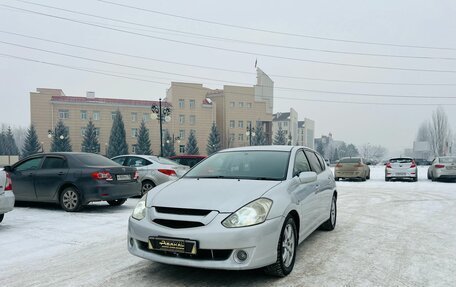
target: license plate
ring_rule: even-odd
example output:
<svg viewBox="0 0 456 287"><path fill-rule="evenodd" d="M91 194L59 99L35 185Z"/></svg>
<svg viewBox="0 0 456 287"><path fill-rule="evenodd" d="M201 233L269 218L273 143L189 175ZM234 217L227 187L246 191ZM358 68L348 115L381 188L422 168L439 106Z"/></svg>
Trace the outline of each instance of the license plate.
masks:
<svg viewBox="0 0 456 287"><path fill-rule="evenodd" d="M407 174L405 173L397 173L394 175L399 176L404 176Z"/></svg>
<svg viewBox="0 0 456 287"><path fill-rule="evenodd" d="M157 250L175 252L179 253L196 254L197 252L197 241L185 239L164 238L160 237L150 237L149 239L148 248L152 250Z"/></svg>
<svg viewBox="0 0 456 287"><path fill-rule="evenodd" d="M117 175L117 180L131 180L131 176L129 175Z"/></svg>

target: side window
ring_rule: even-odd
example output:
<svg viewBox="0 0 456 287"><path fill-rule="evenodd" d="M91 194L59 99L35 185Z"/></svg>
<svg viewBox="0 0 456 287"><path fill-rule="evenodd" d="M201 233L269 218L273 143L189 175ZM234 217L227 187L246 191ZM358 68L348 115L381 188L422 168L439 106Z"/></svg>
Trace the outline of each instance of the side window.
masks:
<svg viewBox="0 0 456 287"><path fill-rule="evenodd" d="M65 159L58 157L46 157L43 163L42 168L43 169L58 169L67 168L67 164Z"/></svg>
<svg viewBox="0 0 456 287"><path fill-rule="evenodd" d="M318 159L321 167L323 171L324 170L326 169L326 165L327 165L325 160L324 160L320 154L316 153Z"/></svg>
<svg viewBox="0 0 456 287"><path fill-rule="evenodd" d="M305 151L305 153L307 156L309 160L310 165L313 171L315 171L317 174L322 172L322 169L318 159L315 153L314 153L310 151Z"/></svg>
<svg viewBox="0 0 456 287"><path fill-rule="evenodd" d="M113 161L121 165L123 165L124 161L125 161L125 157L120 157L113 159Z"/></svg>
<svg viewBox="0 0 456 287"><path fill-rule="evenodd" d="M39 168L42 157L37 157L39 158L34 158L26 161L15 167L16 172L17 171L20 171L35 170Z"/></svg>
<svg viewBox="0 0 456 287"><path fill-rule="evenodd" d="M304 150L299 150L296 155L295 160L293 171L293 176L295 176L299 174L301 172L311 171L309 163L303 151Z"/></svg>
<svg viewBox="0 0 456 287"><path fill-rule="evenodd" d="M148 165L147 161L145 159L138 157L129 157L127 161L127 162L126 166L135 167L140 167Z"/></svg>

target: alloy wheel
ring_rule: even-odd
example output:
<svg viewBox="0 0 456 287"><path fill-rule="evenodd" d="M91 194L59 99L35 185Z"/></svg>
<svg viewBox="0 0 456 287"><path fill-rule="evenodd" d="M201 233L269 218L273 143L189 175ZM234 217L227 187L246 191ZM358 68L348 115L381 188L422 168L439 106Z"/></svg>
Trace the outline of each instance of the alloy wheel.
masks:
<svg viewBox="0 0 456 287"><path fill-rule="evenodd" d="M75 208L78 204L79 199L78 198L78 194L73 190L68 190L64 193L63 198L63 205L69 210L71 210Z"/></svg>
<svg viewBox="0 0 456 287"><path fill-rule="evenodd" d="M290 223L288 223L285 228L283 235L282 246L282 260L285 267L289 267L291 264L293 260L295 248L295 233L293 227Z"/></svg>

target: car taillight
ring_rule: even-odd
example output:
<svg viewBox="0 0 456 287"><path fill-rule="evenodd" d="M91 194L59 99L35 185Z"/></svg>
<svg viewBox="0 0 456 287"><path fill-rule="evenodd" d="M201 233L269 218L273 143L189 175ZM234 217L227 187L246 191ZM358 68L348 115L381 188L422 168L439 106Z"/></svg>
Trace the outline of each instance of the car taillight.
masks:
<svg viewBox="0 0 456 287"><path fill-rule="evenodd" d="M435 168L443 168L446 166L442 164L437 164L436 163Z"/></svg>
<svg viewBox="0 0 456 287"><path fill-rule="evenodd" d="M7 191L12 191L12 181L10 176L7 172L6 174L6 184L4 190Z"/></svg>
<svg viewBox="0 0 456 287"><path fill-rule="evenodd" d="M169 176L174 176L172 175L176 176L177 175L175 171L171 169L158 169L158 171Z"/></svg>
<svg viewBox="0 0 456 287"><path fill-rule="evenodd" d="M139 178L139 174L138 171L135 171L133 179L136 180Z"/></svg>
<svg viewBox="0 0 456 287"><path fill-rule="evenodd" d="M412 161L412 163L410 167L411 168L415 168L416 166L416 165L415 161Z"/></svg>
<svg viewBox="0 0 456 287"><path fill-rule="evenodd" d="M386 165L386 168L392 168L391 164L389 161Z"/></svg>
<svg viewBox="0 0 456 287"><path fill-rule="evenodd" d="M91 175L93 179L98 180L105 180L109 181L113 180L112 175L107 171L96 171L98 172L93 172Z"/></svg>

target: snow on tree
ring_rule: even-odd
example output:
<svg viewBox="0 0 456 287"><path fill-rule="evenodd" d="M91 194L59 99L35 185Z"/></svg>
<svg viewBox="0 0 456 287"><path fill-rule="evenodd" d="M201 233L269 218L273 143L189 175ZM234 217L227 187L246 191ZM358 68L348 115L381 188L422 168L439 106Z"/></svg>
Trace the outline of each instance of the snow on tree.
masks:
<svg viewBox="0 0 456 287"><path fill-rule="evenodd" d="M267 141L266 136L264 132L262 123L259 121L258 121L255 128L255 135L256 136L252 137L252 145L260 146L261 145L266 145L267 143Z"/></svg>
<svg viewBox="0 0 456 287"><path fill-rule="evenodd" d="M448 123L448 119L444 110L442 107L438 107L432 114L432 119L429 126L430 141L431 147L433 151L435 156L441 156L449 154L449 147L451 144L451 131L450 127Z"/></svg>
<svg viewBox="0 0 456 287"><path fill-rule="evenodd" d="M144 120L142 120L140 126L137 139L137 143L136 148L135 150L136 154L148 155L152 154L150 138L149 137L149 131L146 126Z"/></svg>
<svg viewBox="0 0 456 287"><path fill-rule="evenodd" d="M22 148L22 157L26 157L30 155L36 154L42 150L42 147L38 139L38 138L35 127L32 123L31 125L27 132L23 147Z"/></svg>
<svg viewBox="0 0 456 287"><path fill-rule="evenodd" d="M285 132L280 126L274 138L273 144L276 145L286 145L287 143L287 139L285 133Z"/></svg>
<svg viewBox="0 0 456 287"><path fill-rule="evenodd" d="M199 154L199 150L196 138L193 130L191 130L187 142L185 149L186 153L192 155L197 155Z"/></svg>
<svg viewBox="0 0 456 287"><path fill-rule="evenodd" d="M169 157L174 156L176 155L174 145L173 139L171 138L168 130L164 130L163 134L164 138L163 147L163 157Z"/></svg>
<svg viewBox="0 0 456 287"><path fill-rule="evenodd" d="M213 123L208 139L207 148L206 146L207 155L210 155L220 150L221 148L220 134L216 125Z"/></svg>
<svg viewBox="0 0 456 287"><path fill-rule="evenodd" d="M70 139L68 131L68 127L66 127L62 120L59 120L56 125L53 132L52 137L51 148L51 152L71 152L72 148Z"/></svg>
<svg viewBox="0 0 456 287"><path fill-rule="evenodd" d="M100 151L100 147L97 134L96 133L96 129L91 119L90 119L87 125L84 133L81 151L85 152L94 153L99 153Z"/></svg>
<svg viewBox="0 0 456 287"><path fill-rule="evenodd" d="M128 154L128 146L126 140L126 134L124 124L120 110L117 110L112 126L110 135L109 139L109 143L107 155L110 158L120 155L124 154Z"/></svg>
<svg viewBox="0 0 456 287"><path fill-rule="evenodd" d="M19 150L16 144L12 131L10 127L9 126L5 133L4 129L0 134L0 154L7 155L19 155Z"/></svg>

